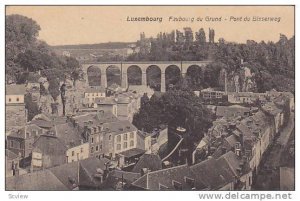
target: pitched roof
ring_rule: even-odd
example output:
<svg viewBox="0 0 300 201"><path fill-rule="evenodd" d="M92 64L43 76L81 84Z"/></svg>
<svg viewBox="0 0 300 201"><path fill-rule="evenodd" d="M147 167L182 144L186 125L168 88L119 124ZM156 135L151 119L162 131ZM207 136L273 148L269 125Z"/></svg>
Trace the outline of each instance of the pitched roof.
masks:
<svg viewBox="0 0 300 201"><path fill-rule="evenodd" d="M68 163L58 166L49 169L66 187L70 190L74 189L78 184L78 168L79 162L71 162L73 163Z"/></svg>
<svg viewBox="0 0 300 201"><path fill-rule="evenodd" d="M100 86L98 87L88 87L85 91L85 93L104 93L105 92L105 88Z"/></svg>
<svg viewBox="0 0 300 201"><path fill-rule="evenodd" d="M5 155L8 161L9 160L13 160L19 158L19 156L13 152L7 149L5 149Z"/></svg>
<svg viewBox="0 0 300 201"><path fill-rule="evenodd" d="M58 191L63 190L69 190L50 170L46 169L46 170L39 171L22 175L6 178L6 190L32 190L49 191L54 190Z"/></svg>
<svg viewBox="0 0 300 201"><path fill-rule="evenodd" d="M162 161L158 154L145 154L143 155L142 155L137 163L134 167L132 171L133 172L140 173L141 169L146 168L147 168L152 171L154 171L162 169Z"/></svg>
<svg viewBox="0 0 300 201"><path fill-rule="evenodd" d="M176 190L176 185L173 184L176 183L180 183L183 190L189 189L190 191L194 186L192 186L186 182L186 178L189 178L194 179L194 175L190 169L187 165L180 165L182 166L178 166L147 173L131 184L139 188L151 190L163 190L159 188L164 185L165 189L172 190ZM199 190L207 188L201 181L202 180L196 180L195 182L195 187Z"/></svg>
<svg viewBox="0 0 300 201"><path fill-rule="evenodd" d="M140 155L146 152L145 151L145 150L140 149L136 148L132 148L134 149L130 149L119 153L121 155L123 155L128 158L135 156Z"/></svg>
<svg viewBox="0 0 300 201"><path fill-rule="evenodd" d="M6 85L6 95L24 95L26 92L26 88L24 84L20 85Z"/></svg>
<svg viewBox="0 0 300 201"><path fill-rule="evenodd" d="M226 163L220 162L213 158L211 158L206 160L192 166L191 165L191 170L194 174L196 180L200 180L212 190L216 190L220 188L233 181L234 179L234 174L231 170Z"/></svg>
<svg viewBox="0 0 300 201"><path fill-rule="evenodd" d="M63 156L67 148L63 142L58 138L54 136L44 135L40 135L40 136L33 144L34 150L37 150L44 154L56 156L61 156L63 153Z"/></svg>
<svg viewBox="0 0 300 201"><path fill-rule="evenodd" d="M83 139L77 129L75 129L70 123L67 123L63 124L56 125L50 130L53 130L58 138L69 148L77 146L81 144Z"/></svg>
<svg viewBox="0 0 300 201"><path fill-rule="evenodd" d="M97 187L101 185L102 183L101 179L100 179L94 176L100 172L104 172L104 171L106 168L106 163L110 162L109 161L109 160L104 158L98 159L94 157L92 157L80 161L79 174L79 184L80 186Z"/></svg>

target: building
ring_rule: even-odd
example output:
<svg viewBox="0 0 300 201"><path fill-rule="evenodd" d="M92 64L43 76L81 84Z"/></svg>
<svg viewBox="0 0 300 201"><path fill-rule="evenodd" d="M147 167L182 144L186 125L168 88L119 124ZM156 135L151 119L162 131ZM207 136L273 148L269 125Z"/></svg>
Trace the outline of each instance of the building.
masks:
<svg viewBox="0 0 300 201"><path fill-rule="evenodd" d="M129 85L128 90L129 91L137 94L142 97L144 94L145 93L146 93L149 99L153 96L154 92L154 90L147 85L148 86L144 85Z"/></svg>
<svg viewBox="0 0 300 201"><path fill-rule="evenodd" d="M227 102L225 98L226 95L225 91L219 91L212 88L209 88L201 90L200 95L201 98L205 104L220 104L226 102Z"/></svg>
<svg viewBox="0 0 300 201"><path fill-rule="evenodd" d="M132 189L149 190L243 190L250 189L250 185L252 181L251 169L249 168L249 164L241 159L232 152L229 152L216 159L211 158L190 166L186 165L182 165L160 170L143 172L141 177L132 183Z"/></svg>
<svg viewBox="0 0 300 201"><path fill-rule="evenodd" d="M33 148L33 144L38 137L45 131L34 124L29 124L18 130L14 130L10 131L7 137L7 148L22 158L26 158L30 156L31 156L32 148Z"/></svg>
<svg viewBox="0 0 300 201"><path fill-rule="evenodd" d="M5 131L8 131L14 128L19 128L24 127L27 121L27 111L25 108L25 101L24 99L26 91L25 85L6 85L6 89L5 100L6 98L5 105L5 116L6 124Z"/></svg>
<svg viewBox="0 0 300 201"><path fill-rule="evenodd" d="M6 178L5 185L5 189L8 191L30 191L34 190L41 191L64 191L69 190L50 170L46 169L47 170L38 171L18 176Z"/></svg>
<svg viewBox="0 0 300 201"><path fill-rule="evenodd" d="M145 150L147 152L151 151L152 143L151 134L141 131L137 131L137 145L136 147L140 149Z"/></svg>
<svg viewBox="0 0 300 201"><path fill-rule="evenodd" d="M134 114L138 112L140 108L141 104L141 96L135 93L129 92L126 92L118 94L116 96L118 115L117 117L122 120L127 120L131 122L132 122Z"/></svg>
<svg viewBox="0 0 300 201"><path fill-rule="evenodd" d="M106 97L106 93L105 88L104 88L100 86L99 87L93 86L95 87L89 87L86 89L84 93L85 103L89 105L89 106L93 103L94 103L96 98Z"/></svg>
<svg viewBox="0 0 300 201"><path fill-rule="evenodd" d="M52 129L53 133L55 133L55 136L63 142L67 148L65 155L67 164L68 163L85 159L89 157L89 142L87 141L82 137L80 132L69 122L69 123L55 125Z"/></svg>
<svg viewBox="0 0 300 201"><path fill-rule="evenodd" d="M216 109L216 114L217 118L225 117L226 118L230 118L241 117L243 118L251 115L254 109L255 112L256 110L257 112L258 108L253 108L245 107L238 105L232 105L230 106L217 106Z"/></svg>
<svg viewBox="0 0 300 201"><path fill-rule="evenodd" d="M5 151L5 160L6 170L5 168L6 177L10 177L13 176L18 175L19 171L19 163L20 157L18 155L11 151L7 149Z"/></svg>
<svg viewBox="0 0 300 201"><path fill-rule="evenodd" d="M66 154L67 148L63 141L62 141L58 138L55 136L54 132L49 132L45 135L42 135L35 141L33 145L32 154L31 167L33 171L38 170L45 169L60 165L66 163Z"/></svg>
<svg viewBox="0 0 300 201"><path fill-rule="evenodd" d="M99 110L103 110L105 112L111 112L113 115L118 116L118 111L117 102L115 98L113 97L106 97L102 98L96 98L95 101L95 107Z"/></svg>
<svg viewBox="0 0 300 201"><path fill-rule="evenodd" d="M97 157L99 158L104 156L115 159L117 155L121 155L125 152L134 149L138 149L137 136L137 128L133 125L127 120L120 120L116 117L110 112L98 111L99 112L79 115L79 114L70 118L70 122L81 132L85 140L89 142L90 149L89 153L90 157Z"/></svg>
<svg viewBox="0 0 300 201"><path fill-rule="evenodd" d="M264 93L245 92L244 92L228 92L228 102L234 104L252 104L256 102L258 99L261 102L265 102L267 101L266 98L267 95Z"/></svg>
<svg viewBox="0 0 300 201"><path fill-rule="evenodd" d="M67 163L50 168L37 171L22 175L6 178L6 190L19 190L17 191L28 190L50 191L54 190L57 191L80 190L94 190L103 188L103 184L107 176L108 172L107 165L110 161L106 159L89 158L83 160L70 163Z"/></svg>
<svg viewBox="0 0 300 201"><path fill-rule="evenodd" d="M159 155L150 153L151 154L145 153L146 154L142 155L132 170L132 172L139 173L140 173L143 171L154 171L161 170L162 168L162 161Z"/></svg>

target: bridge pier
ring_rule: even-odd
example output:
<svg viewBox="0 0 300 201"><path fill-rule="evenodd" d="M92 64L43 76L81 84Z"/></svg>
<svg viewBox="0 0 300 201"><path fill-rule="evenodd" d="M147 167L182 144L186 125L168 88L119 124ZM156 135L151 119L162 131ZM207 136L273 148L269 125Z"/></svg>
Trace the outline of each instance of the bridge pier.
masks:
<svg viewBox="0 0 300 201"><path fill-rule="evenodd" d="M127 88L128 86L128 80L127 71L125 72L123 72L121 78L121 87L123 88Z"/></svg>
<svg viewBox="0 0 300 201"><path fill-rule="evenodd" d="M165 74L163 71L161 74L161 92L166 92L166 85Z"/></svg>
<svg viewBox="0 0 300 201"><path fill-rule="evenodd" d="M147 84L147 80L146 71L142 71L142 85L146 86Z"/></svg>
<svg viewBox="0 0 300 201"><path fill-rule="evenodd" d="M106 73L102 73L101 71L101 86L107 88L107 77Z"/></svg>

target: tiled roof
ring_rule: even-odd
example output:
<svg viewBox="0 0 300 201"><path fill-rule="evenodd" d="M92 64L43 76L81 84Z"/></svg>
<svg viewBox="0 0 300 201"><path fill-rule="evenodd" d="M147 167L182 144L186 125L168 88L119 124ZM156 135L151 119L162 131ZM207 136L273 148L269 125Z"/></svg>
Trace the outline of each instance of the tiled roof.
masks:
<svg viewBox="0 0 300 201"><path fill-rule="evenodd" d="M23 85L6 85L6 95L24 95L26 93L26 89L25 85L21 84Z"/></svg>
<svg viewBox="0 0 300 201"><path fill-rule="evenodd" d="M36 149L40 151L42 153L47 155L58 156L64 155L67 148L63 142L58 138L54 136L45 135L41 135L33 144L34 149Z"/></svg>
<svg viewBox="0 0 300 201"><path fill-rule="evenodd" d="M159 188L162 186L167 190L176 190L176 183L181 184L181 188L184 190L190 190L194 187L190 185L190 184L186 182L186 178L190 178L193 179L195 178L190 168L186 165L180 165L182 166L178 166L170 168L147 173L140 178L131 184L134 186L142 189L151 190L163 190ZM199 190L208 188L200 181L202 180L195 180L195 187Z"/></svg>
<svg viewBox="0 0 300 201"><path fill-rule="evenodd" d="M109 160L104 158L99 159L92 157L80 161L79 174L79 185L82 186L95 188L99 187L102 183L100 179L94 176L99 173L99 171L104 173L104 170L106 170L106 166L105 164L109 162Z"/></svg>
<svg viewBox="0 0 300 201"><path fill-rule="evenodd" d="M66 187L70 190L74 189L78 184L78 167L79 163L77 162L71 162L73 163L68 163L58 166L49 169Z"/></svg>
<svg viewBox="0 0 300 201"><path fill-rule="evenodd" d="M159 155L153 154L145 154L143 155L142 155L137 163L134 167L132 171L133 172L140 173L141 169L146 168L152 171L154 171L162 169L162 161Z"/></svg>
<svg viewBox="0 0 300 201"><path fill-rule="evenodd" d="M104 93L105 92L105 88L100 86L98 87L90 87L85 90L85 93Z"/></svg>
<svg viewBox="0 0 300 201"><path fill-rule="evenodd" d="M130 149L119 153L119 154L123 155L128 158L135 156L140 155L146 152L145 151L145 150L140 149L136 148L132 148L134 149Z"/></svg>
<svg viewBox="0 0 300 201"><path fill-rule="evenodd" d="M51 191L53 190L58 191L65 190L69 190L50 170L46 169L47 170L39 171L35 172L13 177L6 178L6 190L19 190L17 191L24 190L28 190Z"/></svg>
<svg viewBox="0 0 300 201"><path fill-rule="evenodd" d="M19 158L19 156L13 152L7 149L5 151L5 155L8 161L9 160L13 160Z"/></svg>
<svg viewBox="0 0 300 201"><path fill-rule="evenodd" d="M196 180L201 180L207 186L212 190L216 190L224 186L229 183L233 182L234 180L234 174L230 169L230 168L226 166L226 163L220 162L213 158L212 158L201 162L192 166L191 165L191 169L194 174Z"/></svg>
<svg viewBox="0 0 300 201"><path fill-rule="evenodd" d="M67 123L63 124L55 125L51 130L55 132L56 136L57 137L69 148L77 146L81 144L83 139L77 129L75 129L70 123Z"/></svg>

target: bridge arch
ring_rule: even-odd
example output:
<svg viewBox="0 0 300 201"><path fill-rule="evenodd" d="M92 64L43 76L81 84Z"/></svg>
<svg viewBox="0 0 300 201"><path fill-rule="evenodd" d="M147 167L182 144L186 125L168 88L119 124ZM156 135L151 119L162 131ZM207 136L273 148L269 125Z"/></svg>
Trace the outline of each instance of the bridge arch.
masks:
<svg viewBox="0 0 300 201"><path fill-rule="evenodd" d="M195 65L190 65L187 69L186 76L190 83L193 89L191 90L201 90L204 86L203 87L204 81L204 71L202 67L194 64Z"/></svg>
<svg viewBox="0 0 300 201"><path fill-rule="evenodd" d="M179 81L181 77L181 70L179 66L175 65L170 65L166 67L165 72L165 78L166 90L167 90L171 87L177 84L178 80Z"/></svg>
<svg viewBox="0 0 300 201"><path fill-rule="evenodd" d="M162 76L161 69L158 65L151 65L146 68L146 73L147 85L149 86L156 91L161 91L161 80Z"/></svg>
<svg viewBox="0 0 300 201"><path fill-rule="evenodd" d="M101 86L101 74L102 76L101 69L100 70L99 66L93 65L89 65L91 66L87 67L87 75L88 85L91 86Z"/></svg>
<svg viewBox="0 0 300 201"><path fill-rule="evenodd" d="M115 83L116 84L121 85L121 70L119 66L115 65L110 65L106 67L107 86L109 86Z"/></svg>
<svg viewBox="0 0 300 201"><path fill-rule="evenodd" d="M140 66L136 65L130 65L127 69L128 85L142 85L142 73L143 75L142 68Z"/></svg>

